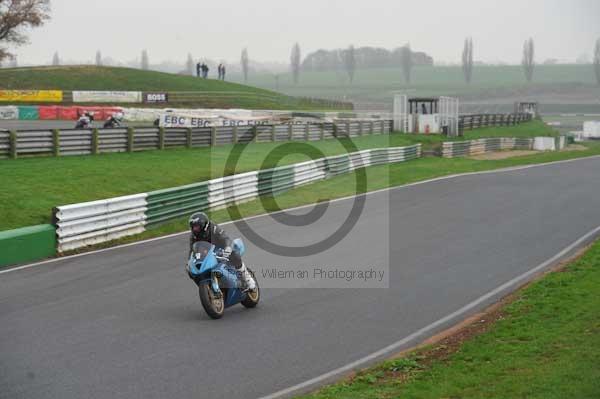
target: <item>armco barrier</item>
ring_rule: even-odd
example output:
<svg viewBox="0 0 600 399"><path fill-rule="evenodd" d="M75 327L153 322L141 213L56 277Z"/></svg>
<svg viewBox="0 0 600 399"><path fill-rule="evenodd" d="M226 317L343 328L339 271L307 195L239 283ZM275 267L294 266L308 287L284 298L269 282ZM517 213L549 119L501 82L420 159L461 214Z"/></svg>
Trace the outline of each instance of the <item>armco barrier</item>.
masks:
<svg viewBox="0 0 600 399"><path fill-rule="evenodd" d="M528 113L514 113L510 114L464 114L459 116L459 128L461 132L465 130L470 130L487 127L505 126L509 126L531 121L533 118L532 114Z"/></svg>
<svg viewBox="0 0 600 399"><path fill-rule="evenodd" d="M191 214L195 211L220 208L233 203L239 203L253 199L259 196L288 190L301 185L351 171L362 167L407 161L421 157L421 144L414 146L363 150L359 152L309 161L271 169L239 174L190 185L129 196L78 204L57 207L54 211L54 217L58 239L58 251L63 252L143 232L146 227Z"/></svg>
<svg viewBox="0 0 600 399"><path fill-rule="evenodd" d="M54 211L54 216L56 227L56 234L58 238L58 251L62 252L116 239L125 236L137 234L143 232L146 218L147 204L146 200L147 194L139 194L111 199L58 207Z"/></svg>
<svg viewBox="0 0 600 399"><path fill-rule="evenodd" d="M238 143L285 141L313 141L338 137L355 137L374 134L387 134L391 132L391 120L359 121L334 124L330 123L316 123L289 125L231 126L207 127L189 129L185 128L158 128L154 127L105 129L74 129L23 131L15 131L17 146L13 155L45 155L51 153L58 155L73 155L152 150L179 147L195 148ZM58 114L68 112L71 118L80 108L71 107L39 106L40 118L56 119ZM60 140L52 141L53 136L59 136ZM132 142L129 141L129 130L132 135ZM3 150L0 146L0 157Z"/></svg>
<svg viewBox="0 0 600 399"><path fill-rule="evenodd" d="M469 141L460 141L444 142L442 148L442 157L448 158L479 155L484 153L505 150L533 150L534 139L526 138L485 138Z"/></svg>
<svg viewBox="0 0 600 399"><path fill-rule="evenodd" d="M8 158L11 154L11 134L7 131L0 131L0 159L4 158Z"/></svg>
<svg viewBox="0 0 600 399"><path fill-rule="evenodd" d="M56 236L54 226L50 225L41 225L0 232L0 267L34 261L53 256L56 254Z"/></svg>

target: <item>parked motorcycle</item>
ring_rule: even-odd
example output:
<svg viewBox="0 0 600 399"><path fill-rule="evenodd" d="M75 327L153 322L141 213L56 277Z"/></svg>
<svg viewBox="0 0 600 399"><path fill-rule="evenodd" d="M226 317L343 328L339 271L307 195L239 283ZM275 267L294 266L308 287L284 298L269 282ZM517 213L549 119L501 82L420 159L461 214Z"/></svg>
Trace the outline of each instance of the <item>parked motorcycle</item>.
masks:
<svg viewBox="0 0 600 399"><path fill-rule="evenodd" d="M214 319L220 319L224 314L225 309L240 303L247 308L255 308L260 301L260 289L253 273L249 270L256 282L256 289L252 291L247 291L235 267L229 265L229 259L223 255L223 250L217 248L209 242L201 241L194 243L187 267L188 276L197 284L202 305L207 314ZM246 250L242 239L235 239L232 244L233 249L243 255Z"/></svg>

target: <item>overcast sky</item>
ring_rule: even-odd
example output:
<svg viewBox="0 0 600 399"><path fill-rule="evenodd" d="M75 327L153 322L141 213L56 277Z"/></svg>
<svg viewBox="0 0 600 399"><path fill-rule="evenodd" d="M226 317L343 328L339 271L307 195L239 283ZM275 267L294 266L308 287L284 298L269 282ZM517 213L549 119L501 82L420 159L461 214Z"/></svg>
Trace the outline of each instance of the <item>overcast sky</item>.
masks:
<svg viewBox="0 0 600 399"><path fill-rule="evenodd" d="M393 48L409 42L414 50L425 51L440 61L459 62L464 37L473 36L476 60L490 62L501 61L519 63L524 39L534 37L538 62L549 57L572 61L583 53L591 54L595 39L600 37L600 0L442 0L304 0L298 1L276 0L175 0L163 1L141 0L53 0L52 20L45 26L30 33L31 43L16 50L21 63L49 63L54 52L58 50L62 60L93 60L97 49L104 55L122 61L135 59L145 47L149 51L151 64L165 60L184 61L190 51L196 59L203 57L238 62L241 49L248 46L250 58L260 61L288 62L292 43L299 41L304 55L320 48L341 48L349 45Z"/></svg>

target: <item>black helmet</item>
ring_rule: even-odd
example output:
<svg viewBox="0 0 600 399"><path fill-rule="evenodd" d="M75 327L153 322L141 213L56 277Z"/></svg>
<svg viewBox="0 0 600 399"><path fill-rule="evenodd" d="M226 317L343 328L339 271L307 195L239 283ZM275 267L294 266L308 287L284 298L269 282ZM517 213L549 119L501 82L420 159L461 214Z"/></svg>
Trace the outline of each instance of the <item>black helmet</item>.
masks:
<svg viewBox="0 0 600 399"><path fill-rule="evenodd" d="M210 222L209 218L206 214L202 212L198 212L191 215L189 221L190 228L194 234L198 234L207 230L209 226Z"/></svg>

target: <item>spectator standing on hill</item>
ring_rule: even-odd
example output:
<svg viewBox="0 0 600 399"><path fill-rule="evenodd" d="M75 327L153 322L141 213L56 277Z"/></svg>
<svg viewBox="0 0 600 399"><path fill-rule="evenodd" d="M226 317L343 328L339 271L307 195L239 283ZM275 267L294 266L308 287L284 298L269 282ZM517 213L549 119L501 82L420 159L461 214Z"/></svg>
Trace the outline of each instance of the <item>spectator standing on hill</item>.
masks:
<svg viewBox="0 0 600 399"><path fill-rule="evenodd" d="M205 64L204 68L205 66L204 78L207 79L208 77L209 69L208 65Z"/></svg>
<svg viewBox="0 0 600 399"><path fill-rule="evenodd" d="M221 80L225 81L226 69L225 65L222 65L221 70Z"/></svg>
<svg viewBox="0 0 600 399"><path fill-rule="evenodd" d="M201 65L199 61L196 65L196 76L198 77L202 76L200 75L201 71Z"/></svg>
<svg viewBox="0 0 600 399"><path fill-rule="evenodd" d="M219 64L218 67L218 79L221 80L222 76L222 64Z"/></svg>

